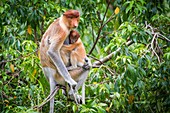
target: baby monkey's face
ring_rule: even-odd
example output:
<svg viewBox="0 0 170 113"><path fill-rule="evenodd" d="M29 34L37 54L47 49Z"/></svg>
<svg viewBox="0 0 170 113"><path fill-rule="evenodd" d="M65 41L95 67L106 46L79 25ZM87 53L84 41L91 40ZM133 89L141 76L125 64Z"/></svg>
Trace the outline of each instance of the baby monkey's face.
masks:
<svg viewBox="0 0 170 113"><path fill-rule="evenodd" d="M75 43L80 37L79 33L77 31L73 30L70 32L69 38L70 42L70 44L71 44Z"/></svg>

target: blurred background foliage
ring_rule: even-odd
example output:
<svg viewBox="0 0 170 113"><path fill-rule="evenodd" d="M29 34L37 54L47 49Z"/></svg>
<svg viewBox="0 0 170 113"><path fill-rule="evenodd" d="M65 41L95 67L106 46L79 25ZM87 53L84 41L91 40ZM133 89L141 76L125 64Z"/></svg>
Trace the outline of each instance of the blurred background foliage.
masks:
<svg viewBox="0 0 170 113"><path fill-rule="evenodd" d="M1 0L0 3L0 65L0 109L1 113L34 113L38 112L47 113L49 110L49 103L45 105L38 111L31 108L38 104L40 104L49 93L49 85L42 72L39 57L39 44L42 36L48 25L61 15L65 11L69 9L78 9L81 13L81 20L78 28L76 29L81 33L81 38L86 48L87 53L97 59L100 59L112 53L114 53L110 60L104 63L98 68L91 69L89 76L86 82L86 105L77 105L73 102L67 101L66 97L62 95L60 90L55 97L55 112L61 113L70 112L82 113L131 112L148 112L152 113L159 112L163 113L170 112L170 0L47 0ZM91 62L96 62L93 58Z"/></svg>

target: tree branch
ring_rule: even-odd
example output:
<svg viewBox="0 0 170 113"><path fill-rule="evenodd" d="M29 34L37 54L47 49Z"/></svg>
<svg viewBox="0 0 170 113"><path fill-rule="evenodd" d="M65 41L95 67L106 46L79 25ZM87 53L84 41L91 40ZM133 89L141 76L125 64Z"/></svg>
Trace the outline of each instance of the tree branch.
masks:
<svg viewBox="0 0 170 113"><path fill-rule="evenodd" d="M160 58L154 49L154 42L158 35L159 34L155 33L153 38L151 42L151 48L154 54L157 56L159 64L161 62L160 59Z"/></svg>
<svg viewBox="0 0 170 113"><path fill-rule="evenodd" d="M170 39L167 38L163 35L159 33L158 35L164 38L166 41L170 42Z"/></svg>
<svg viewBox="0 0 170 113"><path fill-rule="evenodd" d="M95 47L100 37L100 34L103 28L110 20L108 19L104 25L104 20L106 16L106 14L108 10L110 3L111 2L109 2L106 9L102 22L100 27L98 33L97 37L89 53L89 56L91 54ZM108 20L109 20L109 21L108 22Z"/></svg>
<svg viewBox="0 0 170 113"><path fill-rule="evenodd" d="M121 50L120 46L117 50L111 53L105 57L101 59L100 60L93 63L92 67L98 67L105 62L106 62L111 59L113 55L114 55ZM131 40L127 42L126 45L128 46L132 44L133 42Z"/></svg>
<svg viewBox="0 0 170 113"><path fill-rule="evenodd" d="M158 50L159 50L160 53L162 53L162 50L161 50L157 41L157 38L168 41L169 43L170 41L170 39L169 39L163 35L158 32L156 32L157 29L153 27L149 24L146 22L148 21L145 22L146 28L150 30L152 34L151 34L153 37L151 41L150 46L151 49L153 54L155 54L157 58L159 63L161 63L161 60L159 54L158 56L158 52L155 51Z"/></svg>
<svg viewBox="0 0 170 113"><path fill-rule="evenodd" d="M65 90L65 87L58 85L60 86L56 86L54 90L46 97L48 98L45 98L43 102L39 105L34 106L33 109L40 109L42 107L53 98L60 88Z"/></svg>

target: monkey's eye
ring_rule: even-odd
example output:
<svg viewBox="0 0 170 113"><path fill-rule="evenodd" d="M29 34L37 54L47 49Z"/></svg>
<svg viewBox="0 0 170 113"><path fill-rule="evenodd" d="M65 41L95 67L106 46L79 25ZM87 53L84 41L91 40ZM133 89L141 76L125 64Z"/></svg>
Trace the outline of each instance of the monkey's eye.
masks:
<svg viewBox="0 0 170 113"><path fill-rule="evenodd" d="M73 17L68 17L71 19L73 19Z"/></svg>

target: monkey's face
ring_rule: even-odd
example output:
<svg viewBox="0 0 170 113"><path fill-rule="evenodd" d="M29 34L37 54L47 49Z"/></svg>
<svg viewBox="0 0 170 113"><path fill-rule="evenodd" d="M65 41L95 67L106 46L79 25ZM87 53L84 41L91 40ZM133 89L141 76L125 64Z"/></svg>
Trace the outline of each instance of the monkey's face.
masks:
<svg viewBox="0 0 170 113"><path fill-rule="evenodd" d="M70 39L70 44L76 43L75 42L79 39L77 37L73 37L75 38Z"/></svg>
<svg viewBox="0 0 170 113"><path fill-rule="evenodd" d="M67 23L67 27L71 29L78 27L79 22L80 18L80 15L78 11L76 10L70 10L66 11L63 15L64 16Z"/></svg>
<svg viewBox="0 0 170 113"><path fill-rule="evenodd" d="M79 33L75 30L72 30L70 33L69 37L70 43L71 44L75 43L80 37Z"/></svg>
<svg viewBox="0 0 170 113"><path fill-rule="evenodd" d="M77 28L79 23L79 17L75 18L71 17L69 18L68 19L68 26L67 27L71 29Z"/></svg>

